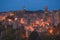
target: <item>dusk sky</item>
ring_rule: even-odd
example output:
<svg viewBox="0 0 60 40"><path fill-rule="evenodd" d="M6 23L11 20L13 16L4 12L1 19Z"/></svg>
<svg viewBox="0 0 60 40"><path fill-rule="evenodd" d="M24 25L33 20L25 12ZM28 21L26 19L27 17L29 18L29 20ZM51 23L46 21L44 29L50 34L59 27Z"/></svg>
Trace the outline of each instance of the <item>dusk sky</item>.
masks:
<svg viewBox="0 0 60 40"><path fill-rule="evenodd" d="M43 10L44 8L44 6L48 6L49 10L56 10L60 9L60 0L0 0L0 12L10 11L21 10L22 10L24 5L26 8L26 10Z"/></svg>

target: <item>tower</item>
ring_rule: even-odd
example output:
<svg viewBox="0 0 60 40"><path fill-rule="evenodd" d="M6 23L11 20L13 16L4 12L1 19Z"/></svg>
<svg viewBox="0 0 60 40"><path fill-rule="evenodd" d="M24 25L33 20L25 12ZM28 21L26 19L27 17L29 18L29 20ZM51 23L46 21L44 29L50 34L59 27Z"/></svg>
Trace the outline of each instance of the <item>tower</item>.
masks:
<svg viewBox="0 0 60 40"><path fill-rule="evenodd" d="M24 17L24 15L26 12L26 8L27 7L23 6L22 7L21 14L20 12L21 17Z"/></svg>
<svg viewBox="0 0 60 40"><path fill-rule="evenodd" d="M47 17L49 16L48 13L48 6L45 6L44 9L44 21L47 21Z"/></svg>
<svg viewBox="0 0 60 40"><path fill-rule="evenodd" d="M22 12L25 13L26 9L25 5L24 7L23 5Z"/></svg>
<svg viewBox="0 0 60 40"><path fill-rule="evenodd" d="M44 12L47 13L48 11L48 6L45 6L44 8Z"/></svg>

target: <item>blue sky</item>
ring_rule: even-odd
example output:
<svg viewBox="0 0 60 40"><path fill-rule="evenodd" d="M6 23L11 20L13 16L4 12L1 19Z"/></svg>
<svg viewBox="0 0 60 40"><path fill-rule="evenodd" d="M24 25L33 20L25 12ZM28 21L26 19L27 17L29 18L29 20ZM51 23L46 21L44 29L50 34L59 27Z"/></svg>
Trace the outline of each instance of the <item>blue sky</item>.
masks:
<svg viewBox="0 0 60 40"><path fill-rule="evenodd" d="M12 11L18 10L22 10L23 8L24 5L26 8L26 10L43 10L44 8L44 6L48 6L49 10L55 10L60 9L60 0L0 0L0 12L9 11L13 10Z"/></svg>

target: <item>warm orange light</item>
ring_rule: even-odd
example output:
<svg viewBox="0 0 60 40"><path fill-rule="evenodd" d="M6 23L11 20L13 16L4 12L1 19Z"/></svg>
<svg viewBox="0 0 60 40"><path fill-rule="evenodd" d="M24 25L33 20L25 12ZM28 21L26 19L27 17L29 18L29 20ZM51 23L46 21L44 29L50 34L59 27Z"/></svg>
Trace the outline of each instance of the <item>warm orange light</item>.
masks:
<svg viewBox="0 0 60 40"><path fill-rule="evenodd" d="M15 14L11 13L8 15L12 16Z"/></svg>
<svg viewBox="0 0 60 40"><path fill-rule="evenodd" d="M6 16L0 16L0 21L7 19L6 18Z"/></svg>
<svg viewBox="0 0 60 40"><path fill-rule="evenodd" d="M39 25L43 27L45 26L45 22L43 22Z"/></svg>
<svg viewBox="0 0 60 40"><path fill-rule="evenodd" d="M34 24L38 25L39 23L39 21L37 19Z"/></svg>
<svg viewBox="0 0 60 40"><path fill-rule="evenodd" d="M22 24L24 24L24 19L22 17L20 20L21 25Z"/></svg>
<svg viewBox="0 0 60 40"><path fill-rule="evenodd" d="M50 34L53 34L53 28L49 28L48 31Z"/></svg>
<svg viewBox="0 0 60 40"><path fill-rule="evenodd" d="M26 31L27 30L34 31L34 28L31 26L25 26Z"/></svg>
<svg viewBox="0 0 60 40"><path fill-rule="evenodd" d="M25 30L29 30L29 27L27 26L25 26Z"/></svg>
<svg viewBox="0 0 60 40"><path fill-rule="evenodd" d="M34 31L34 28L30 26L29 29L32 31Z"/></svg>
<svg viewBox="0 0 60 40"><path fill-rule="evenodd" d="M53 32L53 30L51 28L50 31L51 35Z"/></svg>
<svg viewBox="0 0 60 40"><path fill-rule="evenodd" d="M12 22L12 20L10 19L7 20L10 22Z"/></svg>
<svg viewBox="0 0 60 40"><path fill-rule="evenodd" d="M50 17L48 17L47 20L48 23L52 22L51 21Z"/></svg>
<svg viewBox="0 0 60 40"><path fill-rule="evenodd" d="M45 24L49 25L48 21L47 23L46 21Z"/></svg>
<svg viewBox="0 0 60 40"><path fill-rule="evenodd" d="M33 27L38 25L33 24Z"/></svg>

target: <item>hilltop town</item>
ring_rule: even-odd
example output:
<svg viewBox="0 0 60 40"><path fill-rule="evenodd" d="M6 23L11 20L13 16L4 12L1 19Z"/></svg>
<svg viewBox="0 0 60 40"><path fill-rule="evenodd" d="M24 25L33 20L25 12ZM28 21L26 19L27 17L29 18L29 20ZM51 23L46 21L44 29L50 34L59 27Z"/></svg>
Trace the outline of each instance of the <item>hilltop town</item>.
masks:
<svg viewBox="0 0 60 40"><path fill-rule="evenodd" d="M46 33L46 34L43 35L53 35L48 37L56 36L56 35L60 35L59 27L56 26L60 23L60 10L52 10L52 11L50 11L48 10L48 7L45 7L45 9L44 10L29 11L29 10L24 9L19 11L0 12L0 28L2 28L1 30L2 30L0 34L2 35L0 36L2 39L5 40L5 39L3 39L6 34L4 34L9 32L9 30L12 30L13 32L12 34L8 34L8 35L11 35L14 34L15 37L16 37L16 40L18 40L20 36L20 39L22 40L22 39L25 39L26 36L26 40L27 40L31 32L33 32L34 30L37 30L38 32L43 34L43 33ZM42 40L44 40L41 36ZM53 37L52 40L55 38ZM2 25L4 28L2 28ZM46 39L46 40L49 40L49 39ZM19 37L18 35L20 35ZM14 38L13 40L15 40ZM24 36L24 37L21 37ZM21 35L23 35L21 36ZM46 33L47 32L47 33ZM44 36L45 37L45 36ZM11 38L10 38L11 39Z"/></svg>

